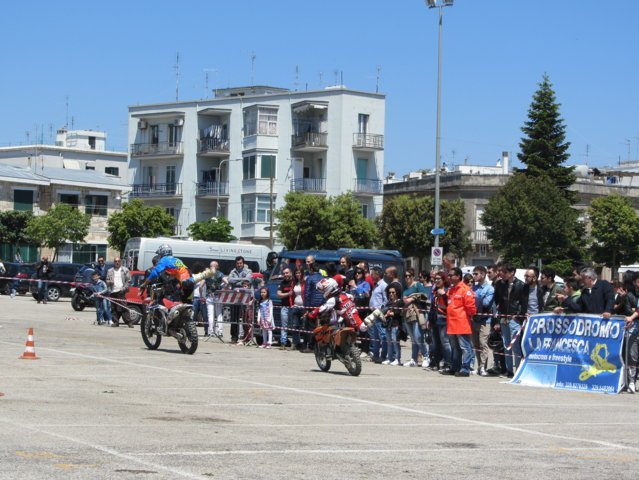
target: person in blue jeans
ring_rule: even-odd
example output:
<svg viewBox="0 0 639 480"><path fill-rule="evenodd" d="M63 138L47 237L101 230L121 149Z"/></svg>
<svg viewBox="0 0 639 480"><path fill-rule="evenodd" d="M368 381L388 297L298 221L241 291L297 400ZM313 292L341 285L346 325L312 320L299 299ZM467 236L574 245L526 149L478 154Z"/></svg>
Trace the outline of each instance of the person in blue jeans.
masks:
<svg viewBox="0 0 639 480"><path fill-rule="evenodd" d="M405 307L407 307L405 311L405 323L408 335L411 340L411 359L403 365L413 367L418 365L419 361L418 357L421 352L422 358L421 367L428 367L428 353L421 325L417 318L412 318L424 311L425 302L418 299L427 300L427 290L421 283L416 281L416 274L414 269L410 268L405 271L405 281L406 287L402 293ZM416 309L409 318L406 314L416 307ZM415 307L407 308L413 304Z"/></svg>
<svg viewBox="0 0 639 480"><path fill-rule="evenodd" d="M111 309L111 305L107 298L103 298L102 295L107 295L108 291L106 283L100 278L100 273L96 271L92 275L92 289L96 297L95 301L96 307L96 317L98 325L112 324Z"/></svg>
<svg viewBox="0 0 639 480"><path fill-rule="evenodd" d="M387 310L385 315L387 323L387 340L388 346L387 359L381 363L387 365L398 366L402 366L401 359L400 330L402 327L402 312L403 302L400 297L399 290L392 285L387 290L388 299Z"/></svg>
<svg viewBox="0 0 639 480"><path fill-rule="evenodd" d="M277 291L277 296L281 301L280 320L281 324L280 335L280 348L284 350L287 346L288 338L289 319L293 303L294 292L293 291L293 277L291 267L285 267L282 272L283 280L281 281Z"/></svg>

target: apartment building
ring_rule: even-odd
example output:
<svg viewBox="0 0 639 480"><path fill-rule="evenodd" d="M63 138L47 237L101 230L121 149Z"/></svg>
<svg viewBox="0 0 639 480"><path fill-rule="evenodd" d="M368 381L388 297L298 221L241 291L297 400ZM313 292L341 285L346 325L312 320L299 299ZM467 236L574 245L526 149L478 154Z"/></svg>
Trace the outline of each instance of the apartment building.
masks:
<svg viewBox="0 0 639 480"><path fill-rule="evenodd" d="M58 260L83 263L97 260L98 255L107 255L111 258L118 253L109 249L107 243L107 216L120 209L122 193L129 187L116 177L89 170L49 167L34 167L0 164L0 210L30 211L37 215L44 215L55 203L67 203L91 216L90 228L84 243L73 244L68 242L58 252ZM23 245L0 245L0 251L3 258L12 258L18 246L25 261L36 261L40 254L51 254L46 249L39 253L36 248Z"/></svg>
<svg viewBox="0 0 639 480"><path fill-rule="evenodd" d="M149 204L162 206L176 218L176 235L186 236L189 224L221 216L229 219L234 229L234 235L242 240L269 245L271 211L283 207L285 194L294 190L311 194L334 196L349 191L353 193L360 204L362 215L372 218L381 212L383 191L385 95L353 90L341 86L312 91L297 91L265 86L217 89L213 99L135 106L129 107L129 127L130 153L129 168L130 198L139 198Z"/></svg>

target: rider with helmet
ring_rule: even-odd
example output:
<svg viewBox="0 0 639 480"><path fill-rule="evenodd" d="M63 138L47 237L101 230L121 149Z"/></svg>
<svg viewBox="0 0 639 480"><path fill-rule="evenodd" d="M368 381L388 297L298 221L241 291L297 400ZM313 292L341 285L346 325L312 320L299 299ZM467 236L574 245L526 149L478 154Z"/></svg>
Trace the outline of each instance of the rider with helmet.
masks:
<svg viewBox="0 0 639 480"><path fill-rule="evenodd" d="M361 333L367 331L367 325L362 321L352 296L341 291L337 281L332 278L323 278L317 285L317 290L323 294L325 301L320 307L316 307L308 316L313 319L319 316L333 325L337 325L338 321L338 315L342 318L346 325L354 328Z"/></svg>
<svg viewBox="0 0 639 480"><path fill-rule="evenodd" d="M180 295L182 301L185 302L192 292L194 287L194 280L185 264L179 259L173 256L172 248L167 244L163 244L157 249L156 253L158 260L144 281L140 286L140 296L147 285L160 278L167 277L177 283Z"/></svg>

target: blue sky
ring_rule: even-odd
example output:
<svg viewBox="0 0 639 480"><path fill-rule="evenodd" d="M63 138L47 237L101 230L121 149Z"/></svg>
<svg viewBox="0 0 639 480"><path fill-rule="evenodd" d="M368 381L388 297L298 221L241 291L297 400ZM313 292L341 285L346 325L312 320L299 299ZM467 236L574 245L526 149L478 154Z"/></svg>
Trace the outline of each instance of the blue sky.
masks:
<svg viewBox="0 0 639 480"><path fill-rule="evenodd" d="M175 97L175 55L180 52L180 100L205 98L205 70L210 69L209 88L246 85L251 81L251 53L255 53L255 83L294 88L296 64L299 68L298 89L313 89L335 83L336 72L342 72L346 87L375 91L377 66L381 68L379 90L387 95L385 170L400 173L434 166L437 68L437 14L420 0L325 0L318 2L283 0L108 1L6 2L0 22L1 60L0 89L0 145L22 143L37 138L49 143L51 131L66 124L65 98L69 96L69 117L73 117L75 127L107 130L109 148L123 150L127 148L126 129L128 105L172 101ZM639 0L596 1L592 0L456 0L453 7L445 9L443 50L442 159L449 163L494 164L504 150L516 155L530 100L545 71L554 85L571 145L571 164L610 165L622 160L632 159L639 158L639 84L638 40Z"/></svg>

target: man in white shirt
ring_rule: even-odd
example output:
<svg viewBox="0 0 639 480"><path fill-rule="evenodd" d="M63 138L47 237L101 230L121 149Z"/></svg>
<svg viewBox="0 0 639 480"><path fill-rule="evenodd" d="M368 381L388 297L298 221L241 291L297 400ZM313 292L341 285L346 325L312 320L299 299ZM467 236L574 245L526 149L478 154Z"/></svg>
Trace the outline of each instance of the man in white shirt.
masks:
<svg viewBox="0 0 639 480"><path fill-rule="evenodd" d="M125 295L130 286L131 278L130 272L128 268L123 266L120 257L114 258L114 266L107 271L106 283L110 293L110 297L117 300L112 302L113 308L113 327L118 327L120 316L130 328L134 328L127 311L122 305L126 302Z"/></svg>

